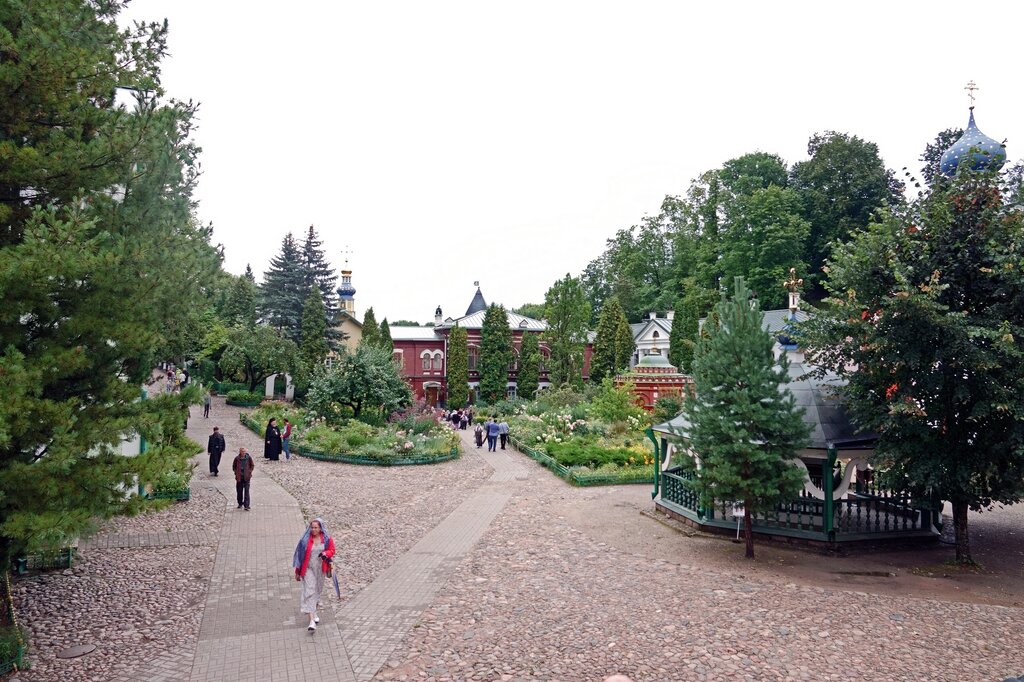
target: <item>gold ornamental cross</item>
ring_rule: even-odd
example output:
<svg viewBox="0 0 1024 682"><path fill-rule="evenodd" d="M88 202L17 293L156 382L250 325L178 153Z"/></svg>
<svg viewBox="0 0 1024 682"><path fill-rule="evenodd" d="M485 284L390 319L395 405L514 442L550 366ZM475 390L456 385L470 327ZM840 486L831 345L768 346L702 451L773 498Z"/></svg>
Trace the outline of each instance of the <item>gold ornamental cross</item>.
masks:
<svg viewBox="0 0 1024 682"><path fill-rule="evenodd" d="M789 272L790 276L789 280L783 282L783 286L791 293L796 293L803 284L803 278L798 279L796 276L796 269L791 267Z"/></svg>

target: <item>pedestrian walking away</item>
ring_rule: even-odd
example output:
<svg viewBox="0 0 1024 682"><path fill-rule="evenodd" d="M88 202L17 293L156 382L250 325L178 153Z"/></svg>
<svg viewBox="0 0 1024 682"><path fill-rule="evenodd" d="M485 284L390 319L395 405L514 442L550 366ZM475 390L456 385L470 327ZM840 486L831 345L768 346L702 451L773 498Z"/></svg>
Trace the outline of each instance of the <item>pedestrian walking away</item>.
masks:
<svg viewBox="0 0 1024 682"><path fill-rule="evenodd" d="M226 444L224 436L219 431L219 427L214 426L213 432L209 437L208 442L209 466L211 475L218 476L221 457L226 448Z"/></svg>
<svg viewBox="0 0 1024 682"><path fill-rule="evenodd" d="M282 448L282 442L280 430L276 423L276 418L272 417L268 422L265 431L265 446L264 457L273 461L278 461Z"/></svg>
<svg viewBox="0 0 1024 682"><path fill-rule="evenodd" d="M492 416L486 424L487 434L488 451L496 451L496 445L499 433L499 425Z"/></svg>
<svg viewBox="0 0 1024 682"><path fill-rule="evenodd" d="M333 577L337 591L337 577L333 574L332 565L335 552L335 543L328 533L322 518L315 518L310 523L298 544L293 555L293 564L296 580L302 583L300 606L301 612L309 615L308 631L315 631L320 619L318 613L319 604L323 590L325 578Z"/></svg>
<svg viewBox="0 0 1024 682"><path fill-rule="evenodd" d="M284 422L284 429L282 435L282 449L285 456L286 460L290 460L290 448L289 441L292 431L292 426L289 420L285 417Z"/></svg>
<svg viewBox="0 0 1024 682"><path fill-rule="evenodd" d="M506 449L506 444L508 440L509 430L509 426L507 422L503 419L498 425L501 449L504 450Z"/></svg>
<svg viewBox="0 0 1024 682"><path fill-rule="evenodd" d="M204 418L209 418L209 414L212 403L212 397L209 391L206 391L204 398Z"/></svg>
<svg viewBox="0 0 1024 682"><path fill-rule="evenodd" d="M250 510L250 483L254 468L254 461L245 448L240 448L238 454L234 459L232 465L232 469L234 473L236 482L236 492L238 508L243 508L247 511Z"/></svg>

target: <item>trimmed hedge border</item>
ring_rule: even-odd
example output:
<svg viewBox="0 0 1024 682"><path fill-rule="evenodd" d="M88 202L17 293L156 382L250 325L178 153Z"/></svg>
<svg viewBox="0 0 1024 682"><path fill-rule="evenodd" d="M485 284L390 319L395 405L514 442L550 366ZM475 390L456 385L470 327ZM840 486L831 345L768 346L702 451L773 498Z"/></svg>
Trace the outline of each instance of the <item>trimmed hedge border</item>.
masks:
<svg viewBox="0 0 1024 682"><path fill-rule="evenodd" d="M545 452L538 450L527 445L519 438L510 435L510 442L518 449L571 484L582 487L605 485L636 484L653 484L653 475L649 466L642 467L636 467L637 471L630 471L614 474L588 474L576 472L564 466Z"/></svg>
<svg viewBox="0 0 1024 682"><path fill-rule="evenodd" d="M144 497L148 500L159 500L166 499L178 501L186 501L190 500L190 488L176 491L166 491L146 493Z"/></svg>
<svg viewBox="0 0 1024 682"><path fill-rule="evenodd" d="M458 458L460 454L459 445L452 447L448 454L435 456L422 454L413 454L409 456L385 460L348 454L321 453L298 444L293 443L290 448L293 453L316 460L368 466L393 466L426 465L444 462ZM246 413L239 413L239 419L242 424L257 435L260 435L260 428Z"/></svg>
<svg viewBox="0 0 1024 682"><path fill-rule="evenodd" d="M225 404L234 406L248 408L257 407L261 405L263 401L257 402L248 402L234 401L230 399L227 399Z"/></svg>

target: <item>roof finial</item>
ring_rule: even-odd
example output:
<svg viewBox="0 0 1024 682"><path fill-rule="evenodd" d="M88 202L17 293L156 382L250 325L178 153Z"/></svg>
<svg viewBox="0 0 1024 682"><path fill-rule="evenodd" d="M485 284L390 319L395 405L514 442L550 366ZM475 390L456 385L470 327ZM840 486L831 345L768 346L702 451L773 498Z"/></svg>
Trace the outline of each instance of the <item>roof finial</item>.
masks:
<svg viewBox="0 0 1024 682"><path fill-rule="evenodd" d="M970 104L970 110L973 110L975 100L974 91L980 89L973 80L970 80L964 89L968 91L968 93Z"/></svg>
<svg viewBox="0 0 1024 682"><path fill-rule="evenodd" d="M348 269L349 256L352 252L350 245L346 245L344 249L341 252L344 257L344 261L345 269Z"/></svg>
<svg viewBox="0 0 1024 682"><path fill-rule="evenodd" d="M473 285L476 287L478 287L480 286L480 282L478 281L474 281Z"/></svg>
<svg viewBox="0 0 1024 682"><path fill-rule="evenodd" d="M792 317L799 307L800 295L800 288L803 284L803 278L796 278L796 272L795 268L790 268L789 273L789 280L783 282L783 286L789 291L789 308Z"/></svg>

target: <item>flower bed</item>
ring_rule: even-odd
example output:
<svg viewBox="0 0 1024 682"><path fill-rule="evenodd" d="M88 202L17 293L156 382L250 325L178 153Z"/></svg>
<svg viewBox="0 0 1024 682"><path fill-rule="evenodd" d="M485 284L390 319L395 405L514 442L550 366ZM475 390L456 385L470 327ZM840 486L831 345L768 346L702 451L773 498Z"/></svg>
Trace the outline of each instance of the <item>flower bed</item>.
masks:
<svg viewBox="0 0 1024 682"><path fill-rule="evenodd" d="M295 415L293 420L292 452L315 459L362 465L395 466L429 464L447 461L458 457L460 453L458 435L431 416L403 418L383 427L376 427L354 420L340 426L333 427L320 422L307 426L304 415ZM251 414L239 414L240 422L255 433L261 434L265 426L266 407Z"/></svg>
<svg viewBox="0 0 1024 682"><path fill-rule="evenodd" d="M515 447L573 485L585 486L629 484L653 484L653 471L651 465L602 467L595 469L591 469L583 467L568 467L560 463L541 448L526 444L523 440L513 436L509 438Z"/></svg>

